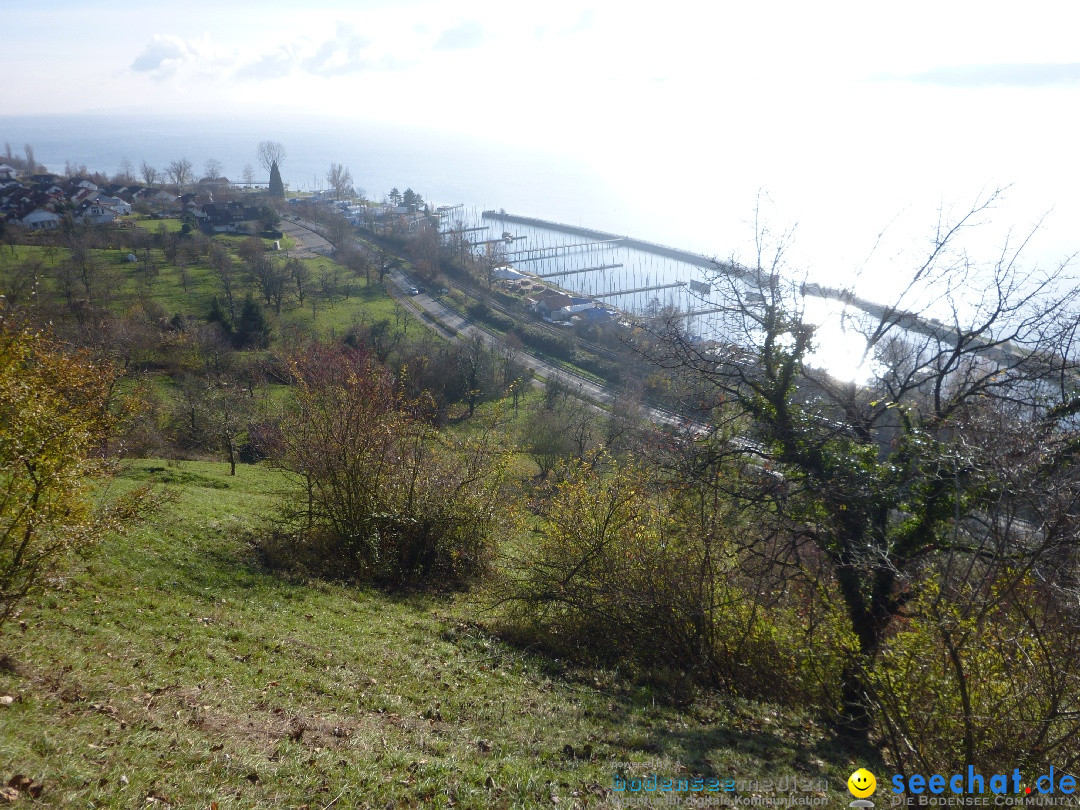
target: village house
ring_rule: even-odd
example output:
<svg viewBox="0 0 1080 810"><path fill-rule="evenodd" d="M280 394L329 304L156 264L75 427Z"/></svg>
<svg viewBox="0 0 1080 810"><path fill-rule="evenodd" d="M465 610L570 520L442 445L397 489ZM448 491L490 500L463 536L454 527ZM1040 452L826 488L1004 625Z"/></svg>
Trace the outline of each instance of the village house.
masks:
<svg viewBox="0 0 1080 810"><path fill-rule="evenodd" d="M74 221L79 224L106 224L116 221L121 214L113 207L105 204L100 201L95 200L86 202L78 208L74 217Z"/></svg>
<svg viewBox="0 0 1080 810"><path fill-rule="evenodd" d="M230 233L253 234L258 232L258 209L253 206L246 206L238 202L228 202L226 203L210 203L202 206L202 213L205 218L205 227L216 233Z"/></svg>
<svg viewBox="0 0 1080 810"><path fill-rule="evenodd" d="M110 196L101 192L94 201L103 206L105 206L115 211L118 216L124 216L132 213L132 207L130 203L119 197Z"/></svg>
<svg viewBox="0 0 1080 810"><path fill-rule="evenodd" d="M43 208L35 208L27 214L17 221L25 227L37 230L53 229L59 226L61 220L60 216L53 212Z"/></svg>

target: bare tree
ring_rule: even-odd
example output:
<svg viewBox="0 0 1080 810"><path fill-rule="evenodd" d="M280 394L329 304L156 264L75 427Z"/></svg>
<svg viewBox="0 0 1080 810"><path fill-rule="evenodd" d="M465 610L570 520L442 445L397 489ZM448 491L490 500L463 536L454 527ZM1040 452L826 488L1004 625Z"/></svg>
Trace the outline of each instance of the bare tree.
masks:
<svg viewBox="0 0 1080 810"><path fill-rule="evenodd" d="M236 466L241 437L246 429L253 410L251 399L239 382L223 374L211 381L208 393L211 429L219 447L227 453L231 476L236 476Z"/></svg>
<svg viewBox="0 0 1080 810"><path fill-rule="evenodd" d="M186 187L192 180L193 167L191 161L186 158L181 158L170 163L167 169L167 173L171 182L178 187L181 194L183 194Z"/></svg>
<svg viewBox="0 0 1080 810"><path fill-rule="evenodd" d="M236 289L238 285L237 271L230 254L219 242L214 241L210 249L209 262L220 282L225 299L229 317L233 319L237 318L236 295Z"/></svg>
<svg viewBox="0 0 1080 810"><path fill-rule="evenodd" d="M155 167L145 160L143 160L140 167L140 173L143 181L149 188L159 181L160 176L158 171Z"/></svg>
<svg viewBox="0 0 1080 810"><path fill-rule="evenodd" d="M25 143L24 148L27 166L27 171L31 173L36 173L36 163L34 150L31 144Z"/></svg>
<svg viewBox="0 0 1080 810"><path fill-rule="evenodd" d="M326 239L333 244L336 252L341 251L346 254L352 246L355 233L353 227L348 219L338 211L334 210L326 218Z"/></svg>
<svg viewBox="0 0 1080 810"><path fill-rule="evenodd" d="M249 237L240 244L237 253L244 261L249 278L257 284L267 304L275 306L275 311L280 314L290 279L290 270L284 262L275 262L267 253L261 240L256 237Z"/></svg>
<svg viewBox="0 0 1080 810"><path fill-rule="evenodd" d="M243 169L242 175L245 186L250 186L254 184L255 180L255 174L254 169L250 164L246 164Z"/></svg>
<svg viewBox="0 0 1080 810"><path fill-rule="evenodd" d="M774 560L841 605L858 648L845 665L842 680L843 726L863 740L876 720L887 725L897 746L912 745L874 674L899 620L917 617L931 626L957 695L963 762L978 762L978 705L961 673L965 646L978 643L977 626L1004 611L1061 617L1080 584L1075 548L1080 544L1080 483L1072 470L1080 447L1075 426L1080 404L1076 332L1080 286L1066 263L1045 272L1030 271L1018 262L1026 238L986 265L975 265L960 248L961 237L1000 197L995 191L954 222L938 225L925 260L915 267L902 294L886 306L796 280L786 262L787 237L775 242L758 226L756 254L749 267L733 262L718 266L711 283L724 297L707 303L726 311L725 343L693 341L675 318L642 350L671 372L703 427L686 438L689 453L705 447L740 460L748 473L724 484L774 530L757 536L745 553ZM861 334L877 372L865 386L834 378L811 361L816 327L804 317L808 296L836 297L848 304L847 328ZM1053 727L1027 749L1044 753L1052 738L1076 733L1076 718L1063 718L1060 702L1080 699L1076 682L1064 683L1053 697L1012 704L1011 711L1034 718L1035 728ZM945 323L919 316L930 301L946 311ZM732 437L717 445L704 442L704 433Z"/></svg>
<svg viewBox="0 0 1080 810"><path fill-rule="evenodd" d="M337 199L343 199L353 194L351 173L347 167L341 164L332 163L326 175L327 184L332 188Z"/></svg>
<svg viewBox="0 0 1080 810"><path fill-rule="evenodd" d="M259 163L268 174L271 170L271 168L275 163L280 167L283 163L287 154L284 145L279 142L265 140L260 142L257 148L257 159Z"/></svg>
<svg viewBox="0 0 1080 810"><path fill-rule="evenodd" d="M382 284L386 275L400 267L402 263L401 258L382 246L377 244L376 247L376 266L378 271L379 283Z"/></svg>
<svg viewBox="0 0 1080 810"><path fill-rule="evenodd" d="M130 159L125 156L122 160L116 177L117 181L125 184L129 184L135 182L135 169Z"/></svg>
<svg viewBox="0 0 1080 810"><path fill-rule="evenodd" d="M208 158L204 164L204 177L211 179L215 179L221 177L222 169L223 168L221 162L212 158Z"/></svg>

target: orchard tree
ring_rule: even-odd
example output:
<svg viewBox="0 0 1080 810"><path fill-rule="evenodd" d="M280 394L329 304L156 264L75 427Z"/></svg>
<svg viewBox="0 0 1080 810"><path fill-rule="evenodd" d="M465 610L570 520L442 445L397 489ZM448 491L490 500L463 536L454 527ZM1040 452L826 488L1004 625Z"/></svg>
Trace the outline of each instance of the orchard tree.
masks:
<svg viewBox="0 0 1080 810"><path fill-rule="evenodd" d="M305 295L310 288L311 273L306 263L299 259L293 258L288 261L286 268L289 276L296 286L298 300L301 306L304 304Z"/></svg>
<svg viewBox="0 0 1080 810"><path fill-rule="evenodd" d="M218 242L212 242L210 250L209 262L220 282L230 318L235 318L237 313L235 296L237 284L237 272L232 258L228 251Z"/></svg>
<svg viewBox="0 0 1080 810"><path fill-rule="evenodd" d="M274 261L265 248L262 241L257 237L249 237L239 245L238 254L245 263L249 278L257 284L267 304L273 304L279 314L289 278L288 272L282 264Z"/></svg>

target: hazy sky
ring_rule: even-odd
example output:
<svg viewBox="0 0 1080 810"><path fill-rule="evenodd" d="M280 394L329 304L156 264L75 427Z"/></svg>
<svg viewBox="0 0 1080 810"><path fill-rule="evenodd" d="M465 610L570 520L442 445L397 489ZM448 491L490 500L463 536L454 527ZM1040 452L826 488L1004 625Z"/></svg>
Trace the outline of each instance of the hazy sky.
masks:
<svg viewBox="0 0 1080 810"><path fill-rule="evenodd" d="M37 5L5 3L0 110L5 114L96 111L221 114L325 113L475 134L588 155L597 164L626 167L627 194L635 187L634 171L687 184L706 183L745 212L754 188L766 187L792 219L862 214L880 226L911 205L923 216L927 205L965 203L987 185L1014 183L1015 218L1028 221L1055 205L1059 243L1080 223L1078 145L1080 141L1080 5L1068 2L680 2L509 2L397 0L215 2L188 0L179 6L120 0L55 0Z"/></svg>
<svg viewBox="0 0 1080 810"><path fill-rule="evenodd" d="M315 110L407 122L438 123L465 130L505 125L552 134L535 120L559 109L602 117L603 110L634 103L659 120L680 112L703 125L803 128L809 120L827 129L829 116L848 126L863 114L895 109L896 125L907 131L958 126L957 117L978 108L988 121L994 97L997 122L1009 126L1018 102L1036 90L1056 94L1063 106L1074 99L1080 80L1079 10L1072 3L951 3L603 2L550 0L546 3L382 1L242 2L187 0L180 8L126 0L54 0L37 6L5 4L2 107L7 114L123 109L136 111ZM956 103L956 117L942 116L943 108ZM926 105L922 114L909 118L915 104Z"/></svg>

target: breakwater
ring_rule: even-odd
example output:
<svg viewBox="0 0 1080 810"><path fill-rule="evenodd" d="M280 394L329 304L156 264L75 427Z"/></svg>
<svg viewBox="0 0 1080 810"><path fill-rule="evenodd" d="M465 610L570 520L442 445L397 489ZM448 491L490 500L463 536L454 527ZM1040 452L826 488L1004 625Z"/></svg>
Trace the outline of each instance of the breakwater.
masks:
<svg viewBox="0 0 1080 810"><path fill-rule="evenodd" d="M719 271L729 274L734 272L741 276L746 271L734 263L720 261L715 258L630 237L582 227L568 225L530 217L517 216L499 211L487 210L482 212L482 218L548 230L585 238L598 242L607 242L618 241L624 247L675 260L714 272Z"/></svg>

